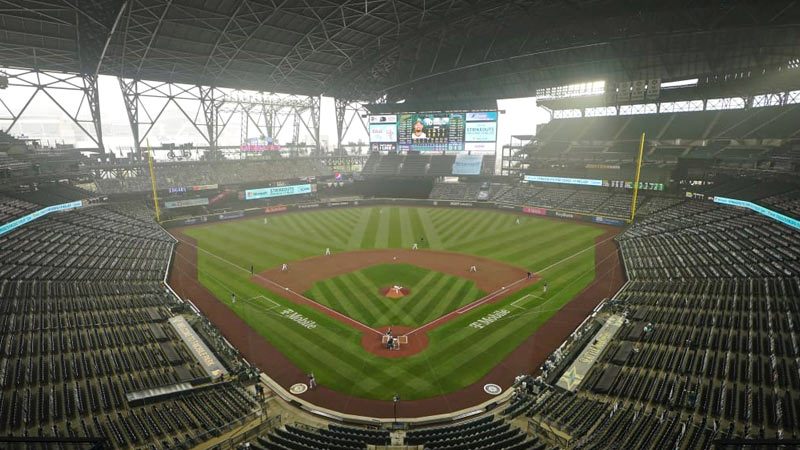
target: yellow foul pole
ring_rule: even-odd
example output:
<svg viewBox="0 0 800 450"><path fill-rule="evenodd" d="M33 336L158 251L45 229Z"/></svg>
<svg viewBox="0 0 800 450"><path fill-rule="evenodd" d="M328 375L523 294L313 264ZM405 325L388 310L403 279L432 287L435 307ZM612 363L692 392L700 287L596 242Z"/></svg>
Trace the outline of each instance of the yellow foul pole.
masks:
<svg viewBox="0 0 800 450"><path fill-rule="evenodd" d="M643 156L643 150L645 139L645 133L643 132L641 136L638 159L636 170L636 174L635 179L630 221L633 222L635 215L636 205L639 186L640 180L640 174Z"/></svg>
<svg viewBox="0 0 800 450"><path fill-rule="evenodd" d="M149 168L152 188L153 194L154 204L157 221L160 223L160 212L158 204L157 191L156 181L154 171L152 153L151 149L149 145L149 139L147 142L147 148ZM638 174L637 177L638 180Z"/></svg>

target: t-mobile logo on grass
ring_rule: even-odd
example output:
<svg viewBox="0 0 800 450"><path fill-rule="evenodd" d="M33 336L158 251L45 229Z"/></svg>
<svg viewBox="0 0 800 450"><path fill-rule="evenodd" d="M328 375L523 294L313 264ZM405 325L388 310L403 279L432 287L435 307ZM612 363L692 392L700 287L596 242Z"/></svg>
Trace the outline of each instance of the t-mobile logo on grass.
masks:
<svg viewBox="0 0 800 450"><path fill-rule="evenodd" d="M303 327L310 329L316 328L317 325L315 321L309 319L303 316L291 309L287 309L282 310L281 314L291 320Z"/></svg>
<svg viewBox="0 0 800 450"><path fill-rule="evenodd" d="M510 312L506 309L502 309L494 312L476 321L469 324L469 326L477 329L481 329L488 325L509 314Z"/></svg>

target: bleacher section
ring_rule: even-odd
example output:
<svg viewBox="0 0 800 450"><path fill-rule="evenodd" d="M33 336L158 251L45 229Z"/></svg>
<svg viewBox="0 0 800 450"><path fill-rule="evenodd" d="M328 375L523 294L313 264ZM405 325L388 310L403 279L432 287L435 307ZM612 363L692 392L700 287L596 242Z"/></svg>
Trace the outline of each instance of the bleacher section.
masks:
<svg viewBox="0 0 800 450"><path fill-rule="evenodd" d="M717 438L797 438L800 427L800 351L797 326L800 316L800 236L795 230L751 211L717 205L708 201L673 201L666 199L651 202L649 214L618 237L630 281L609 303L608 307L628 318L574 394L554 388L536 396L527 412L536 433L569 448L584 449L625 448L648 449L710 449Z"/></svg>
<svg viewBox="0 0 800 450"><path fill-rule="evenodd" d="M559 210L569 212L574 212L624 218L631 217L632 191L618 191L545 187L530 183L520 183L518 184L490 184L487 200L497 202ZM429 199L476 201L480 188L480 183L435 183ZM648 196L640 191L637 200L637 210L647 204ZM682 200L670 199L664 207Z"/></svg>
<svg viewBox="0 0 800 450"><path fill-rule="evenodd" d="M22 200L1 194L0 195L0 224L4 224L13 221L13 220L26 215L40 209L38 205Z"/></svg>
<svg viewBox="0 0 800 450"><path fill-rule="evenodd" d="M146 211L134 205L90 206L69 212L53 213L0 236L0 353L0 435L51 437L107 437L115 448L186 449L237 426L258 407L250 395L235 382L208 384L209 377L167 321L173 308L183 307L162 285L174 241L157 225ZM171 396L155 398L142 407L128 404L127 393L176 388ZM61 194L68 197L78 194L68 190Z"/></svg>

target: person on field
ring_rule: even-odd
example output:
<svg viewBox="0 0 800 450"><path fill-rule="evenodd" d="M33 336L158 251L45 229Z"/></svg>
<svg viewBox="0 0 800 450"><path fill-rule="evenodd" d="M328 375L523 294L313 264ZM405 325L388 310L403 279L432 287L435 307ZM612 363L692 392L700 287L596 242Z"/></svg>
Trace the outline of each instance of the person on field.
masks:
<svg viewBox="0 0 800 450"><path fill-rule="evenodd" d="M263 224L266 224L264 225L268 224L268 220L265 216L263 219Z"/></svg>
<svg viewBox="0 0 800 450"><path fill-rule="evenodd" d="M329 246L327 249L326 247L325 255L330 255L331 253Z"/></svg>
<svg viewBox="0 0 800 450"><path fill-rule="evenodd" d="M314 374L312 371L308 376L309 382L308 381L309 389L314 389L317 385Z"/></svg>
<svg viewBox="0 0 800 450"><path fill-rule="evenodd" d="M520 219L518 218L516 218L516 224L519 225L520 223Z"/></svg>
<svg viewBox="0 0 800 450"><path fill-rule="evenodd" d="M527 279L530 279L532 276L532 274L529 270L527 273Z"/></svg>
<svg viewBox="0 0 800 450"><path fill-rule="evenodd" d="M251 264L250 268L251 276L254 275L254 266Z"/></svg>
<svg viewBox="0 0 800 450"><path fill-rule="evenodd" d="M288 271L288 264L284 263L282 265L281 271L286 272L284 271Z"/></svg>
<svg viewBox="0 0 800 450"><path fill-rule="evenodd" d="M233 293L232 291L231 296L232 303L236 303L236 296L234 292Z"/></svg>
<svg viewBox="0 0 800 450"><path fill-rule="evenodd" d="M475 265L471 265L473 266L470 266L469 272L477 272L477 269Z"/></svg>
<svg viewBox="0 0 800 450"><path fill-rule="evenodd" d="M418 244L416 243L415 242L412 246L412 250L417 250L418 248Z"/></svg>
<svg viewBox="0 0 800 450"><path fill-rule="evenodd" d="M546 293L547 291L547 283L546 281L543 285L543 293Z"/></svg>

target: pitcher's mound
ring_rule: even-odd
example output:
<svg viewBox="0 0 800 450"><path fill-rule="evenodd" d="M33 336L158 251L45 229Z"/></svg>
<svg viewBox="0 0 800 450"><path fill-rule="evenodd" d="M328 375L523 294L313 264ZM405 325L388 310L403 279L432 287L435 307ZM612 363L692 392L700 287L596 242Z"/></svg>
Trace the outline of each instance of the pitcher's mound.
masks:
<svg viewBox="0 0 800 450"><path fill-rule="evenodd" d="M404 297L410 293L410 289L397 285L393 285L395 286L384 287L380 289L380 293L384 296L390 298L400 298Z"/></svg>

